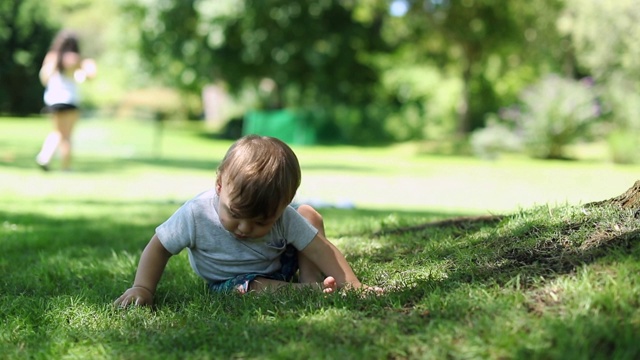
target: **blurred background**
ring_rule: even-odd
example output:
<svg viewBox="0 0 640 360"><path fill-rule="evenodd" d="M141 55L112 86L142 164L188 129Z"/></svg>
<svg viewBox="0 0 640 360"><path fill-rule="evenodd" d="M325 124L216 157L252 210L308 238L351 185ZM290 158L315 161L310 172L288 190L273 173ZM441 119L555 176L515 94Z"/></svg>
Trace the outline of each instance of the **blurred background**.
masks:
<svg viewBox="0 0 640 360"><path fill-rule="evenodd" d="M60 28L72 28L80 34L82 53L98 61L99 78L82 86L84 116L114 119L147 119L201 123L203 131L232 139L247 131L278 135L291 143L375 145L417 141L425 152L496 157L503 153L518 153L538 159L586 158L596 148L599 159L619 163L638 163L640 150L640 21L640 7L632 0L603 1L595 0L369 0L327 0L305 1L271 0L124 0L102 1L80 0L0 0L0 114L6 116L34 116L42 110L42 86L36 76L53 37Z"/></svg>
<svg viewBox="0 0 640 360"><path fill-rule="evenodd" d="M75 194L84 182L99 183L98 168L110 174L104 185L113 185L115 173L130 164L154 164L153 174L168 170L158 182L178 192L174 197L180 201L194 194L193 184L209 187L215 165L231 141L248 132L276 136L295 146L306 174L300 194L315 203L403 208L447 208L480 211L508 211L538 203L595 201L622 193L638 179L640 143L640 8L635 1L565 0L328 0L306 1L264 0L0 0L0 120L1 165L6 172L4 195L38 193L34 188L49 189L51 194ZM46 180L32 169L37 144L47 129L38 72L54 35L62 28L74 29L81 37L81 53L98 61L98 77L81 85L83 118L91 120L80 126L77 144L80 173L73 177L52 175ZM148 180L121 179L133 193L157 198L161 191L148 192ZM196 135L183 136L185 128Z"/></svg>

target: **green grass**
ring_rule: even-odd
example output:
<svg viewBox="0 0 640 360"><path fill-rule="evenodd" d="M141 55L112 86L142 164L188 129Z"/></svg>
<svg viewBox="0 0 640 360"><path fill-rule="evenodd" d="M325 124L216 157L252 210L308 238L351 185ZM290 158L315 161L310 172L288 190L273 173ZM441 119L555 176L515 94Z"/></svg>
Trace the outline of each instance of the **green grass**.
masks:
<svg viewBox="0 0 640 360"><path fill-rule="evenodd" d="M542 162L513 157L490 163L468 158L450 158L418 153L413 145L361 149L343 146L296 148L303 166L301 197L334 204L351 200L356 208L322 208L329 238L342 249L362 281L387 288L385 295L363 298L354 293L328 296L310 291L241 296L207 293L203 282L191 272L185 252L172 259L159 286L156 309L117 310L110 305L131 283L140 253L158 224L165 220L182 202L212 185L216 166L230 142L207 138L191 127L166 125L161 149L154 145L154 127L151 123L86 120L78 126L75 171L42 173L33 165L33 157L49 126L45 120L0 119L0 352L3 358L53 358L124 359L287 358L372 359L405 358L580 359L584 358L629 359L640 358L640 277L640 223L632 212L611 208L583 208L580 204L619 195L636 181L639 167L621 167L599 162ZM458 216L503 214L493 221L432 222Z"/></svg>

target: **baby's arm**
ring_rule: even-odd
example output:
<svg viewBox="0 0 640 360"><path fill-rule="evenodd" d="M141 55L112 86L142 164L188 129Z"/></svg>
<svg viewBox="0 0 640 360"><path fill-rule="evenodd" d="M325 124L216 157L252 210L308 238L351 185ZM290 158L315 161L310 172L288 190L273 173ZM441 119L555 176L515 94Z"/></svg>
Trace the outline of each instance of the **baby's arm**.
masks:
<svg viewBox="0 0 640 360"><path fill-rule="evenodd" d="M160 242L156 234L154 235L142 253L138 266L133 286L115 301L115 305L125 307L129 305L152 305L157 285L161 277L167 263L172 254L168 252Z"/></svg>
<svg viewBox="0 0 640 360"><path fill-rule="evenodd" d="M339 287L358 288L363 287L342 253L322 235L318 234L301 252L301 254L311 260L325 275L334 277Z"/></svg>

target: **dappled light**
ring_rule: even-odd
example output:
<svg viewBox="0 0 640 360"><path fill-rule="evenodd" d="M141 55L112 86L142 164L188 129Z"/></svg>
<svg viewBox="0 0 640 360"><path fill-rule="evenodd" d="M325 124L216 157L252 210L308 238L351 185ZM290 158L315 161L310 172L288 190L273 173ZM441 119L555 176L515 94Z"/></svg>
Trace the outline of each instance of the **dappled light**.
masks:
<svg viewBox="0 0 640 360"><path fill-rule="evenodd" d="M632 1L534 0L524 2L488 0L249 1L245 0L181 1L0 0L0 356L4 359L42 358L107 359L153 358L208 359L505 359L640 358L640 96L640 8ZM241 175L224 177L227 150L236 140L250 133L279 139L296 154L268 158L288 161L287 169L259 179L260 201L246 201L246 208L265 203L282 183L296 184L292 206L282 218L242 218L227 191ZM230 280L231 269L202 275L212 257L231 267L242 266L223 253L235 246L284 273L257 270ZM200 194L208 194L195 218L183 204ZM227 240L211 251L199 241L210 234ZM328 243L308 225L324 230Z"/></svg>
<svg viewBox="0 0 640 360"><path fill-rule="evenodd" d="M96 191L82 190L81 183L97 181L93 173L45 179L56 188L66 183L76 184L81 193L46 191L46 198L32 194L18 203L8 191L2 194L0 245L4 255L0 267L5 273L0 308L5 317L6 340L23 345L10 351L16 357L33 350L53 355L86 352L92 356L118 357L143 352L151 356L200 356L241 357L258 351L288 357L349 353L375 358L381 353L417 357L437 353L438 357L458 354L461 346L471 352L475 341L504 354L549 349L543 334L556 334L565 344L558 351L588 353L594 351L589 342L571 341L576 325L589 340L598 341L614 330L616 337L611 346L633 350L634 315L618 302L633 304L637 287L638 225L633 212L609 207L545 206L499 215L475 215L465 211L405 209L390 203L387 209L327 207L321 210L326 223L328 236L345 254L360 277L387 290L380 296L352 293L332 295L284 288L272 294L209 294L204 283L192 273L186 253L180 254L169 264L154 308L117 309L110 303L127 286L136 269L139 254L156 227L181 204L159 188L149 188L125 201L126 182L139 175L129 170L107 174L116 187L98 187ZM14 184L12 190L30 192L21 187L25 178L44 176L35 170L9 166L4 176ZM160 161L148 170L167 172L186 171ZM611 318L630 320L617 327L607 327ZM531 331L541 335L522 341L522 334ZM247 339L269 337L269 342L247 342ZM591 316L592 311L611 315ZM212 177L213 170L206 170L206 178ZM591 298L589 307L579 305ZM359 171L340 167L339 171Z"/></svg>

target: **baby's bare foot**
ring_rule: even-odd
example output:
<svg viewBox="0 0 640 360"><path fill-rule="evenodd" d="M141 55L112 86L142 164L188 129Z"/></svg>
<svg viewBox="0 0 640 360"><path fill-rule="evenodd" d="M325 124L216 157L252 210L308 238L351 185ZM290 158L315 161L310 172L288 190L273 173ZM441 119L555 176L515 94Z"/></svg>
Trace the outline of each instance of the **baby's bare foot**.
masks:
<svg viewBox="0 0 640 360"><path fill-rule="evenodd" d="M323 292L326 293L332 293L336 291L337 289L337 283L334 277L329 276L324 279L323 284Z"/></svg>

